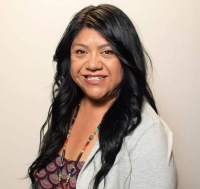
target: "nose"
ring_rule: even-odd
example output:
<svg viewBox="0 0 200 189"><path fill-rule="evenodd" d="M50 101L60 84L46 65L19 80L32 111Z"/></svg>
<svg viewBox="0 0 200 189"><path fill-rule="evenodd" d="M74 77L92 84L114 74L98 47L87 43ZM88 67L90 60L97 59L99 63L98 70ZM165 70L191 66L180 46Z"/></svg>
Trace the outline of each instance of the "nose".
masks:
<svg viewBox="0 0 200 189"><path fill-rule="evenodd" d="M98 55L94 53L95 54L91 54L88 58L87 63L86 61L85 67L86 69L92 71L99 70L103 69L103 65L101 61L100 62L100 58L99 55Z"/></svg>

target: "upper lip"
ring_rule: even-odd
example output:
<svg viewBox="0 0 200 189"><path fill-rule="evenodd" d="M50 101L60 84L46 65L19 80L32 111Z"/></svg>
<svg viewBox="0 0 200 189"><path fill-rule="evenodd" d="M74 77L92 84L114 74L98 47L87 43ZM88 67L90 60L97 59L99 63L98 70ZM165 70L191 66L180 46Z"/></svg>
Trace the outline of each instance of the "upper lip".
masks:
<svg viewBox="0 0 200 189"><path fill-rule="evenodd" d="M100 74L84 74L81 76L88 77L106 77L108 75Z"/></svg>

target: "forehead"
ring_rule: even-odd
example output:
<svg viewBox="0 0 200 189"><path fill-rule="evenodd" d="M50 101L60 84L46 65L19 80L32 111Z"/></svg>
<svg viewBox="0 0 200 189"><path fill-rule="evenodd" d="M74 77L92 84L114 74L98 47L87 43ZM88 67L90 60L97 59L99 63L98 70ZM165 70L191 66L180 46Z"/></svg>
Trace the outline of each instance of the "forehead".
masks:
<svg viewBox="0 0 200 189"><path fill-rule="evenodd" d="M96 30L92 28L88 28L86 27L82 29L75 38L72 44L72 46L75 44L79 43L92 44L99 44L99 45L107 43L108 45L108 42L104 36L99 32Z"/></svg>

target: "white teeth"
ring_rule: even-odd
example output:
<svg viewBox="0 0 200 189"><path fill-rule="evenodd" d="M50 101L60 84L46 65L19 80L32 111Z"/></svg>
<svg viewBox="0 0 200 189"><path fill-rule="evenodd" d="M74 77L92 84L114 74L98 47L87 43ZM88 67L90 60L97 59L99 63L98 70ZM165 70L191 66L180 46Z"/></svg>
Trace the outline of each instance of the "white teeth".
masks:
<svg viewBox="0 0 200 189"><path fill-rule="evenodd" d="M105 77L85 77L89 80L100 80L104 78Z"/></svg>

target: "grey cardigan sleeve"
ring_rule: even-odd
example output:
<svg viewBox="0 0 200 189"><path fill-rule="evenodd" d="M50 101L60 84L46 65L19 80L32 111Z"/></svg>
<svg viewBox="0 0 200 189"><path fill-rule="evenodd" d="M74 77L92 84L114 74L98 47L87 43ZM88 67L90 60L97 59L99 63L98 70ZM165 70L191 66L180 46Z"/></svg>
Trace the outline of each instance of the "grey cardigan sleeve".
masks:
<svg viewBox="0 0 200 189"><path fill-rule="evenodd" d="M168 128L166 124L161 120L152 125L140 138L132 151L130 151L130 158L132 167L131 174L130 189L177 189L178 185L178 181L176 169L174 162L174 159L172 151L172 132Z"/></svg>

